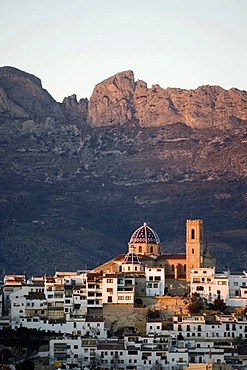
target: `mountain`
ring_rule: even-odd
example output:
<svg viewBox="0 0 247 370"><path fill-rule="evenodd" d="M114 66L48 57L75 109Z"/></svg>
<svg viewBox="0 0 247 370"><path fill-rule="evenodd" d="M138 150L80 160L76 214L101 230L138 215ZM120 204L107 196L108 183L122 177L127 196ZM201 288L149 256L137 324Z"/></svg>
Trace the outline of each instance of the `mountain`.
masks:
<svg viewBox="0 0 247 370"><path fill-rule="evenodd" d="M148 88L144 81L134 81L134 76L132 71L126 71L115 75L96 85L89 103L88 120L91 125L95 126L122 125L134 122L142 127L159 127L181 122L192 128L231 128L232 124L242 123L246 123L247 117L246 111L247 99L247 93L236 89L231 89L227 91L218 86L202 86L194 90L187 90L170 88L164 89L157 85Z"/></svg>
<svg viewBox="0 0 247 370"><path fill-rule="evenodd" d="M32 75L12 67L1 67L0 72L0 190L0 219L1 225L0 248L0 268L4 273L51 274L56 270L73 270L93 267L117 254L126 252L128 241L133 231L145 221L157 231L163 244L164 251L184 251L186 218L200 218L204 220L205 230L205 241L216 256L218 269L233 269L240 270L247 267L246 243L247 239L246 194L247 92L235 89L225 90L217 86L201 86L194 90L168 88L164 89L157 85L148 88L144 81L135 81L133 71L121 72L96 85L90 99L77 100L75 95L65 98L62 103L57 103L42 86L40 79Z"/></svg>

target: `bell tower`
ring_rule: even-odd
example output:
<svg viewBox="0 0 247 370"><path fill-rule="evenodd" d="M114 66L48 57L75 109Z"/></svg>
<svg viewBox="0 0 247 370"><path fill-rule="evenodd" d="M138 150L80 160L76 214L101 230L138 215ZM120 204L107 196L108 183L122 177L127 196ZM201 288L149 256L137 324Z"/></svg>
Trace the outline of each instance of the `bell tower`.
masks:
<svg viewBox="0 0 247 370"><path fill-rule="evenodd" d="M203 267L203 221L199 219L194 220L187 220L186 225L186 280L190 282L190 270L193 268L198 268Z"/></svg>

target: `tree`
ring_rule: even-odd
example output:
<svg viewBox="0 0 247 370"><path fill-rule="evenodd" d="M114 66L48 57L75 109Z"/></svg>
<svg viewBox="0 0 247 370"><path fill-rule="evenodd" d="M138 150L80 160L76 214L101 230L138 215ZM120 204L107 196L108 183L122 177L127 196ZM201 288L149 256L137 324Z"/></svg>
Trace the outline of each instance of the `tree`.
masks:
<svg viewBox="0 0 247 370"><path fill-rule="evenodd" d="M219 310L220 311L224 311L226 307L226 305L223 299L219 298L221 297L219 295L214 301L214 305L215 309Z"/></svg>
<svg viewBox="0 0 247 370"><path fill-rule="evenodd" d="M160 311L153 309L149 309L147 313L147 316L148 320L152 320L159 319L160 317Z"/></svg>
<svg viewBox="0 0 247 370"><path fill-rule="evenodd" d="M195 293L192 295L191 302L188 307L189 312L192 313L200 313L203 308L203 302L200 296L196 293Z"/></svg>

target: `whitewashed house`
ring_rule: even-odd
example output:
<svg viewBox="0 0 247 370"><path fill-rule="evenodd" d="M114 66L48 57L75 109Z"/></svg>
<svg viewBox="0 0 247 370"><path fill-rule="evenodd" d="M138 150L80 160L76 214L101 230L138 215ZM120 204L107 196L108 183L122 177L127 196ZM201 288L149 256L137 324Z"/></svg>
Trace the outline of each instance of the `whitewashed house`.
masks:
<svg viewBox="0 0 247 370"><path fill-rule="evenodd" d="M165 285L165 268L163 267L147 267L146 265L145 269L146 283L146 296L155 296L164 295Z"/></svg>

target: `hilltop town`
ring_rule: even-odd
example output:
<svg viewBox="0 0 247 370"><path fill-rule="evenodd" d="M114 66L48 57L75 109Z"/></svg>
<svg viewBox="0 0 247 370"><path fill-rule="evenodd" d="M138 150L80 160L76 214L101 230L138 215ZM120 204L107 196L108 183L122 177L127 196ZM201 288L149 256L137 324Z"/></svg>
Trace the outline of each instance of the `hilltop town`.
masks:
<svg viewBox="0 0 247 370"><path fill-rule="evenodd" d="M126 254L119 254L110 260L90 270L55 272L54 276L5 275L1 287L0 352L5 353L6 347L10 352L7 361L16 369L34 364L36 369L72 368L77 369L158 369L175 370L179 369L226 370L247 368L247 271L218 271L216 260L204 241L203 221L199 219L188 219L186 223L186 232L184 253L167 253L157 233L145 222L131 234ZM19 354L7 339L14 333L42 338L32 353L25 347Z"/></svg>

